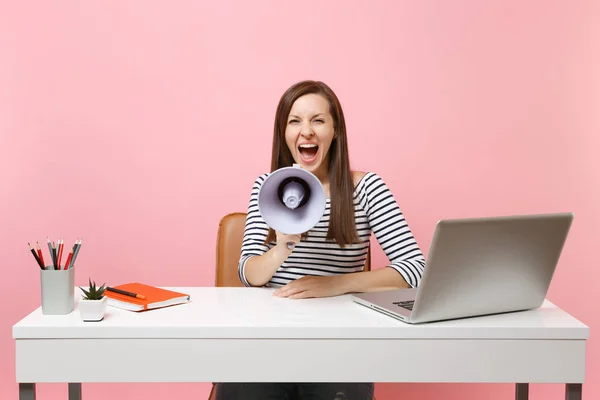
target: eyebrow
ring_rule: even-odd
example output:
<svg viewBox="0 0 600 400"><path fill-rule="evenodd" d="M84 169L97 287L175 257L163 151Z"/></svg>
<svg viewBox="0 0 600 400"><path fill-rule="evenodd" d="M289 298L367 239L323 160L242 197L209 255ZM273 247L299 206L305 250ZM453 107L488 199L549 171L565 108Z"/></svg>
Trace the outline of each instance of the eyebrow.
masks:
<svg viewBox="0 0 600 400"><path fill-rule="evenodd" d="M312 118L315 118L320 116L323 117L326 115L323 113L317 113L319 114L315 114ZM299 116L293 115L289 115L288 119L291 118L300 118Z"/></svg>

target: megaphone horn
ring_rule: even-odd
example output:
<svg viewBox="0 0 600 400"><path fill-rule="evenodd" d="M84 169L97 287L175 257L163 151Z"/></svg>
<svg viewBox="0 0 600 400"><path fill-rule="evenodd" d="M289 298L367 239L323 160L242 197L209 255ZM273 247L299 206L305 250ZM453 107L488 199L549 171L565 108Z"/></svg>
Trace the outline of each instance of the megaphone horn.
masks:
<svg viewBox="0 0 600 400"><path fill-rule="evenodd" d="M300 234L309 230L317 224L323 215L326 205L326 197L324 189L318 178L310 172L294 164L294 166L281 168L271 173L262 184L258 194L258 208L262 217L271 228L285 234Z"/></svg>

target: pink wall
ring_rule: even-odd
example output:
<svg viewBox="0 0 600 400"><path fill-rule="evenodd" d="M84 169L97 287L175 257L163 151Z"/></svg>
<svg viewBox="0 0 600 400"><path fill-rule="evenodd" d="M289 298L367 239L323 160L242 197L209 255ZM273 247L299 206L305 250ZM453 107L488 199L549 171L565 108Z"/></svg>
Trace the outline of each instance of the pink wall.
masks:
<svg viewBox="0 0 600 400"><path fill-rule="evenodd" d="M125 2L0 2L0 231L5 273L0 282L0 399L17 399L11 326L40 303L38 275L26 242L62 236L70 243L79 235L86 241L78 259L77 284L86 284L88 276L114 284L135 279L158 285L213 285L215 235L219 218L230 211L244 211L254 178L269 168L271 131L275 107L281 93L295 81L307 78L323 79L335 89L345 106L354 168L377 171L393 189L424 251L428 250L434 224L439 218L574 210L577 216L548 298L592 327L584 399L600 398L598 329L597 296L600 162L598 158L600 121L600 38L598 2L498 1L409 1L381 3L304 1L290 6L277 1L145 2L132 5ZM377 384L377 399L421 398L504 399L512 396L513 385L457 385ZM158 399L197 391L199 400L208 390L207 384L105 384L83 386L86 400L139 398ZM564 399L562 385L532 385L533 399ZM38 385L40 399L61 399L67 394L65 385ZM375 250L375 261L383 265L383 252Z"/></svg>

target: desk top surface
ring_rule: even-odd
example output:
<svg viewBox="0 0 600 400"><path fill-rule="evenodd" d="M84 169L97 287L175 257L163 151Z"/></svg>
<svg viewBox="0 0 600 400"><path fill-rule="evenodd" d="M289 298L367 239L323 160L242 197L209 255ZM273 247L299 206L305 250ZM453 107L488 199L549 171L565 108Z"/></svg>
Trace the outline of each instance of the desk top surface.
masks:
<svg viewBox="0 0 600 400"><path fill-rule="evenodd" d="M104 320L97 322L82 322L76 303L74 311L67 315L43 315L39 307L13 326L13 339L37 339L73 338L94 339L119 338L229 338L258 339L262 338L379 339L587 339L589 335L588 327L547 300L541 308L527 311L415 325L405 323L362 306L353 302L349 295L327 298L293 300L271 296L273 289L255 288L177 287L171 289L192 295L190 303L142 312L134 312L107 306Z"/></svg>

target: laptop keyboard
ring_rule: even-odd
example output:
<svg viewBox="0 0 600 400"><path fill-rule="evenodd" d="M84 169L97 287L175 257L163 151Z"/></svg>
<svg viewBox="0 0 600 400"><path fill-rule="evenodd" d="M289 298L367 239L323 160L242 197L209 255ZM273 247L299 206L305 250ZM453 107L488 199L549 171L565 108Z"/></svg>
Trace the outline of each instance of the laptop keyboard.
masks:
<svg viewBox="0 0 600 400"><path fill-rule="evenodd" d="M412 311L413 308L414 300L409 300L411 301L403 301L393 302L393 304L404 308Z"/></svg>

